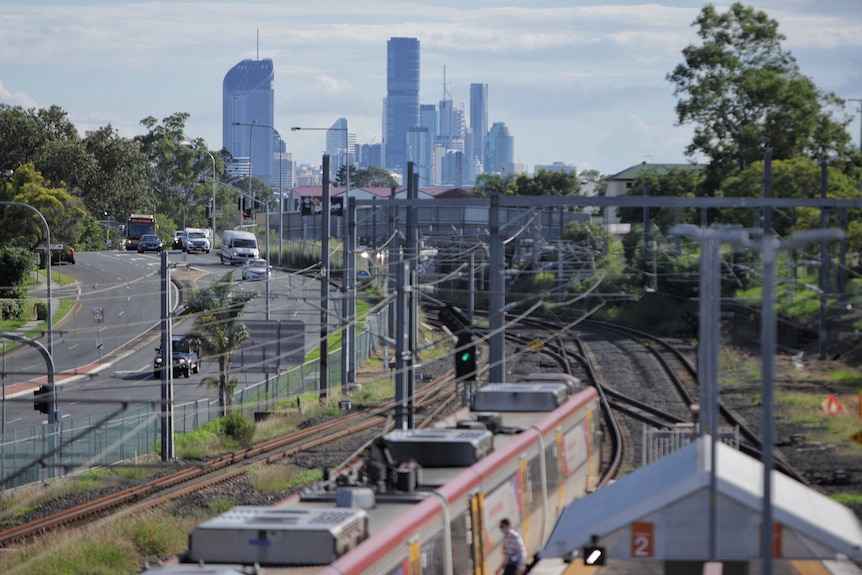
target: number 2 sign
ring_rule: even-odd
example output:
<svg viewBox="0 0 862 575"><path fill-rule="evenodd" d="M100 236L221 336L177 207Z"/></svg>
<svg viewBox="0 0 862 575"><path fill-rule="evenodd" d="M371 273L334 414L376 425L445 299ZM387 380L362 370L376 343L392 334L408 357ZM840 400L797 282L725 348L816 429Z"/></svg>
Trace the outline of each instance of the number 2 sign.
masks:
<svg viewBox="0 0 862 575"><path fill-rule="evenodd" d="M633 522L631 530L631 556L634 558L650 558L654 556L654 526L652 522Z"/></svg>

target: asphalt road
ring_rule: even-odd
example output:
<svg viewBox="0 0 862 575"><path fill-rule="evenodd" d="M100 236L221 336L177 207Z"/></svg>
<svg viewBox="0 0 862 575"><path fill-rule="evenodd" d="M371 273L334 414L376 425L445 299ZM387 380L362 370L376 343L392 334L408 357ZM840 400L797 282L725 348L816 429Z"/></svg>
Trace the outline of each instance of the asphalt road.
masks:
<svg viewBox="0 0 862 575"><path fill-rule="evenodd" d="M79 375L70 379L58 376L58 407L64 419L99 415L113 409L112 402L158 401L161 393L161 381L153 378L153 358L159 345L161 306L160 254L104 251L78 253L77 264L60 266L58 271L78 279L78 284L62 287L52 284L53 298L71 298L77 302L72 314L54 326L53 356L56 374L72 372ZM257 297L250 302L242 319L299 320L305 322L305 352L316 346L320 330L320 284L316 280L275 270L270 283L241 281L241 267L221 264L216 254L187 254L176 251L168 254L169 263L178 265L172 272L174 280L197 278L197 285L202 286L233 271L236 290L256 293ZM3 403L4 429L8 432L46 423L47 416L34 410L32 390L47 373L44 357L34 349L24 346L6 357L3 369L5 385L10 391ZM199 385L201 379L217 375L217 363L203 358L200 373L174 380L174 397L177 404L216 396ZM240 386L256 383L264 377L261 373L239 373ZM185 334L191 327L191 320L179 318L173 328L175 334ZM172 286L171 301L179 301L176 287ZM47 338L40 339L47 347Z"/></svg>

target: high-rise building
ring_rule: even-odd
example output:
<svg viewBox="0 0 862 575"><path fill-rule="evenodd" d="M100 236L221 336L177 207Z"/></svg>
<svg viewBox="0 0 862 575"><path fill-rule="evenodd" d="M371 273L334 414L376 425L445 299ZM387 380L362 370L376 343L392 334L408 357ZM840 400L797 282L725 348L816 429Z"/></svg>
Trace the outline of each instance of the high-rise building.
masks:
<svg viewBox="0 0 862 575"><path fill-rule="evenodd" d="M432 159L433 145L428 128L423 126L414 126L408 130L407 139L408 144L407 148L408 160L414 162L414 170L419 176L419 186L430 186L433 182L433 169Z"/></svg>
<svg viewBox="0 0 862 575"><path fill-rule="evenodd" d="M514 164L514 138L510 133L508 128L503 122L495 122L491 127L486 139L485 154L487 165L485 173L502 173L505 166ZM511 169L505 171L511 172Z"/></svg>
<svg viewBox="0 0 862 575"><path fill-rule="evenodd" d="M385 103L385 114L383 126L384 141L385 167L406 174L407 154L407 134L409 129L419 124L420 51L419 39L394 37L387 42L387 95Z"/></svg>
<svg viewBox="0 0 862 575"><path fill-rule="evenodd" d="M276 141L272 129L274 117L274 71L272 59L253 60L245 59L237 64L226 73L223 83L223 147L229 151L236 161L227 168L235 174L244 176L249 173L249 163L253 175L269 183L278 182L278 174L273 174L273 166L278 167L277 162L273 162Z"/></svg>
<svg viewBox="0 0 862 575"><path fill-rule="evenodd" d="M330 161L331 181L335 182L335 178L342 166L346 164L352 165L356 165L356 133L351 134L348 130L348 122L344 117L337 119L326 132L326 152L330 157Z"/></svg>
<svg viewBox="0 0 862 575"><path fill-rule="evenodd" d="M477 166L481 166L484 170L485 160L484 156L485 146L485 141L488 131L488 85L480 83L470 83L470 116L469 120L472 133L472 139L471 170L470 177L475 178L477 174L478 170Z"/></svg>

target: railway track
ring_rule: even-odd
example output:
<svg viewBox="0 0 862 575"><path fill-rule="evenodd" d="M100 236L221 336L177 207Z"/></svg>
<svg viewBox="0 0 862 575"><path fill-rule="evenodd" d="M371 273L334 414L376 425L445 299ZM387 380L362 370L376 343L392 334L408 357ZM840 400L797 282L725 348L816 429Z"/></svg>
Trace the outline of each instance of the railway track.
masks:
<svg viewBox="0 0 862 575"><path fill-rule="evenodd" d="M270 464L338 441L347 437L368 436L367 441L341 464L338 469L347 467L362 454L366 445L371 443L374 438L392 428L392 413L395 408L395 400L390 400L372 408L351 411L332 420L279 437L264 441L246 449L223 455L105 496L42 518L0 531L0 549L25 541L29 541L58 529L78 527L95 522L108 515L157 507L196 491L215 485L238 480L254 467ZM452 406L456 398L451 392L452 373L450 371L417 389L417 399L425 408L417 417L417 427L427 426Z"/></svg>

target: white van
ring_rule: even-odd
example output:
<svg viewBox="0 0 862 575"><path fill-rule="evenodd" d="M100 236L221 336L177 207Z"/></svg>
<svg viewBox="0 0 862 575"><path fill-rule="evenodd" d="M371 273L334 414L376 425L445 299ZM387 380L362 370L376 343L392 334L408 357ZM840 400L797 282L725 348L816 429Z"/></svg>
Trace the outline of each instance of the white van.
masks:
<svg viewBox="0 0 862 575"><path fill-rule="evenodd" d="M237 264L241 264L250 259L255 259L260 257L256 236L250 232L234 230L228 230L223 232L219 254L221 263Z"/></svg>

